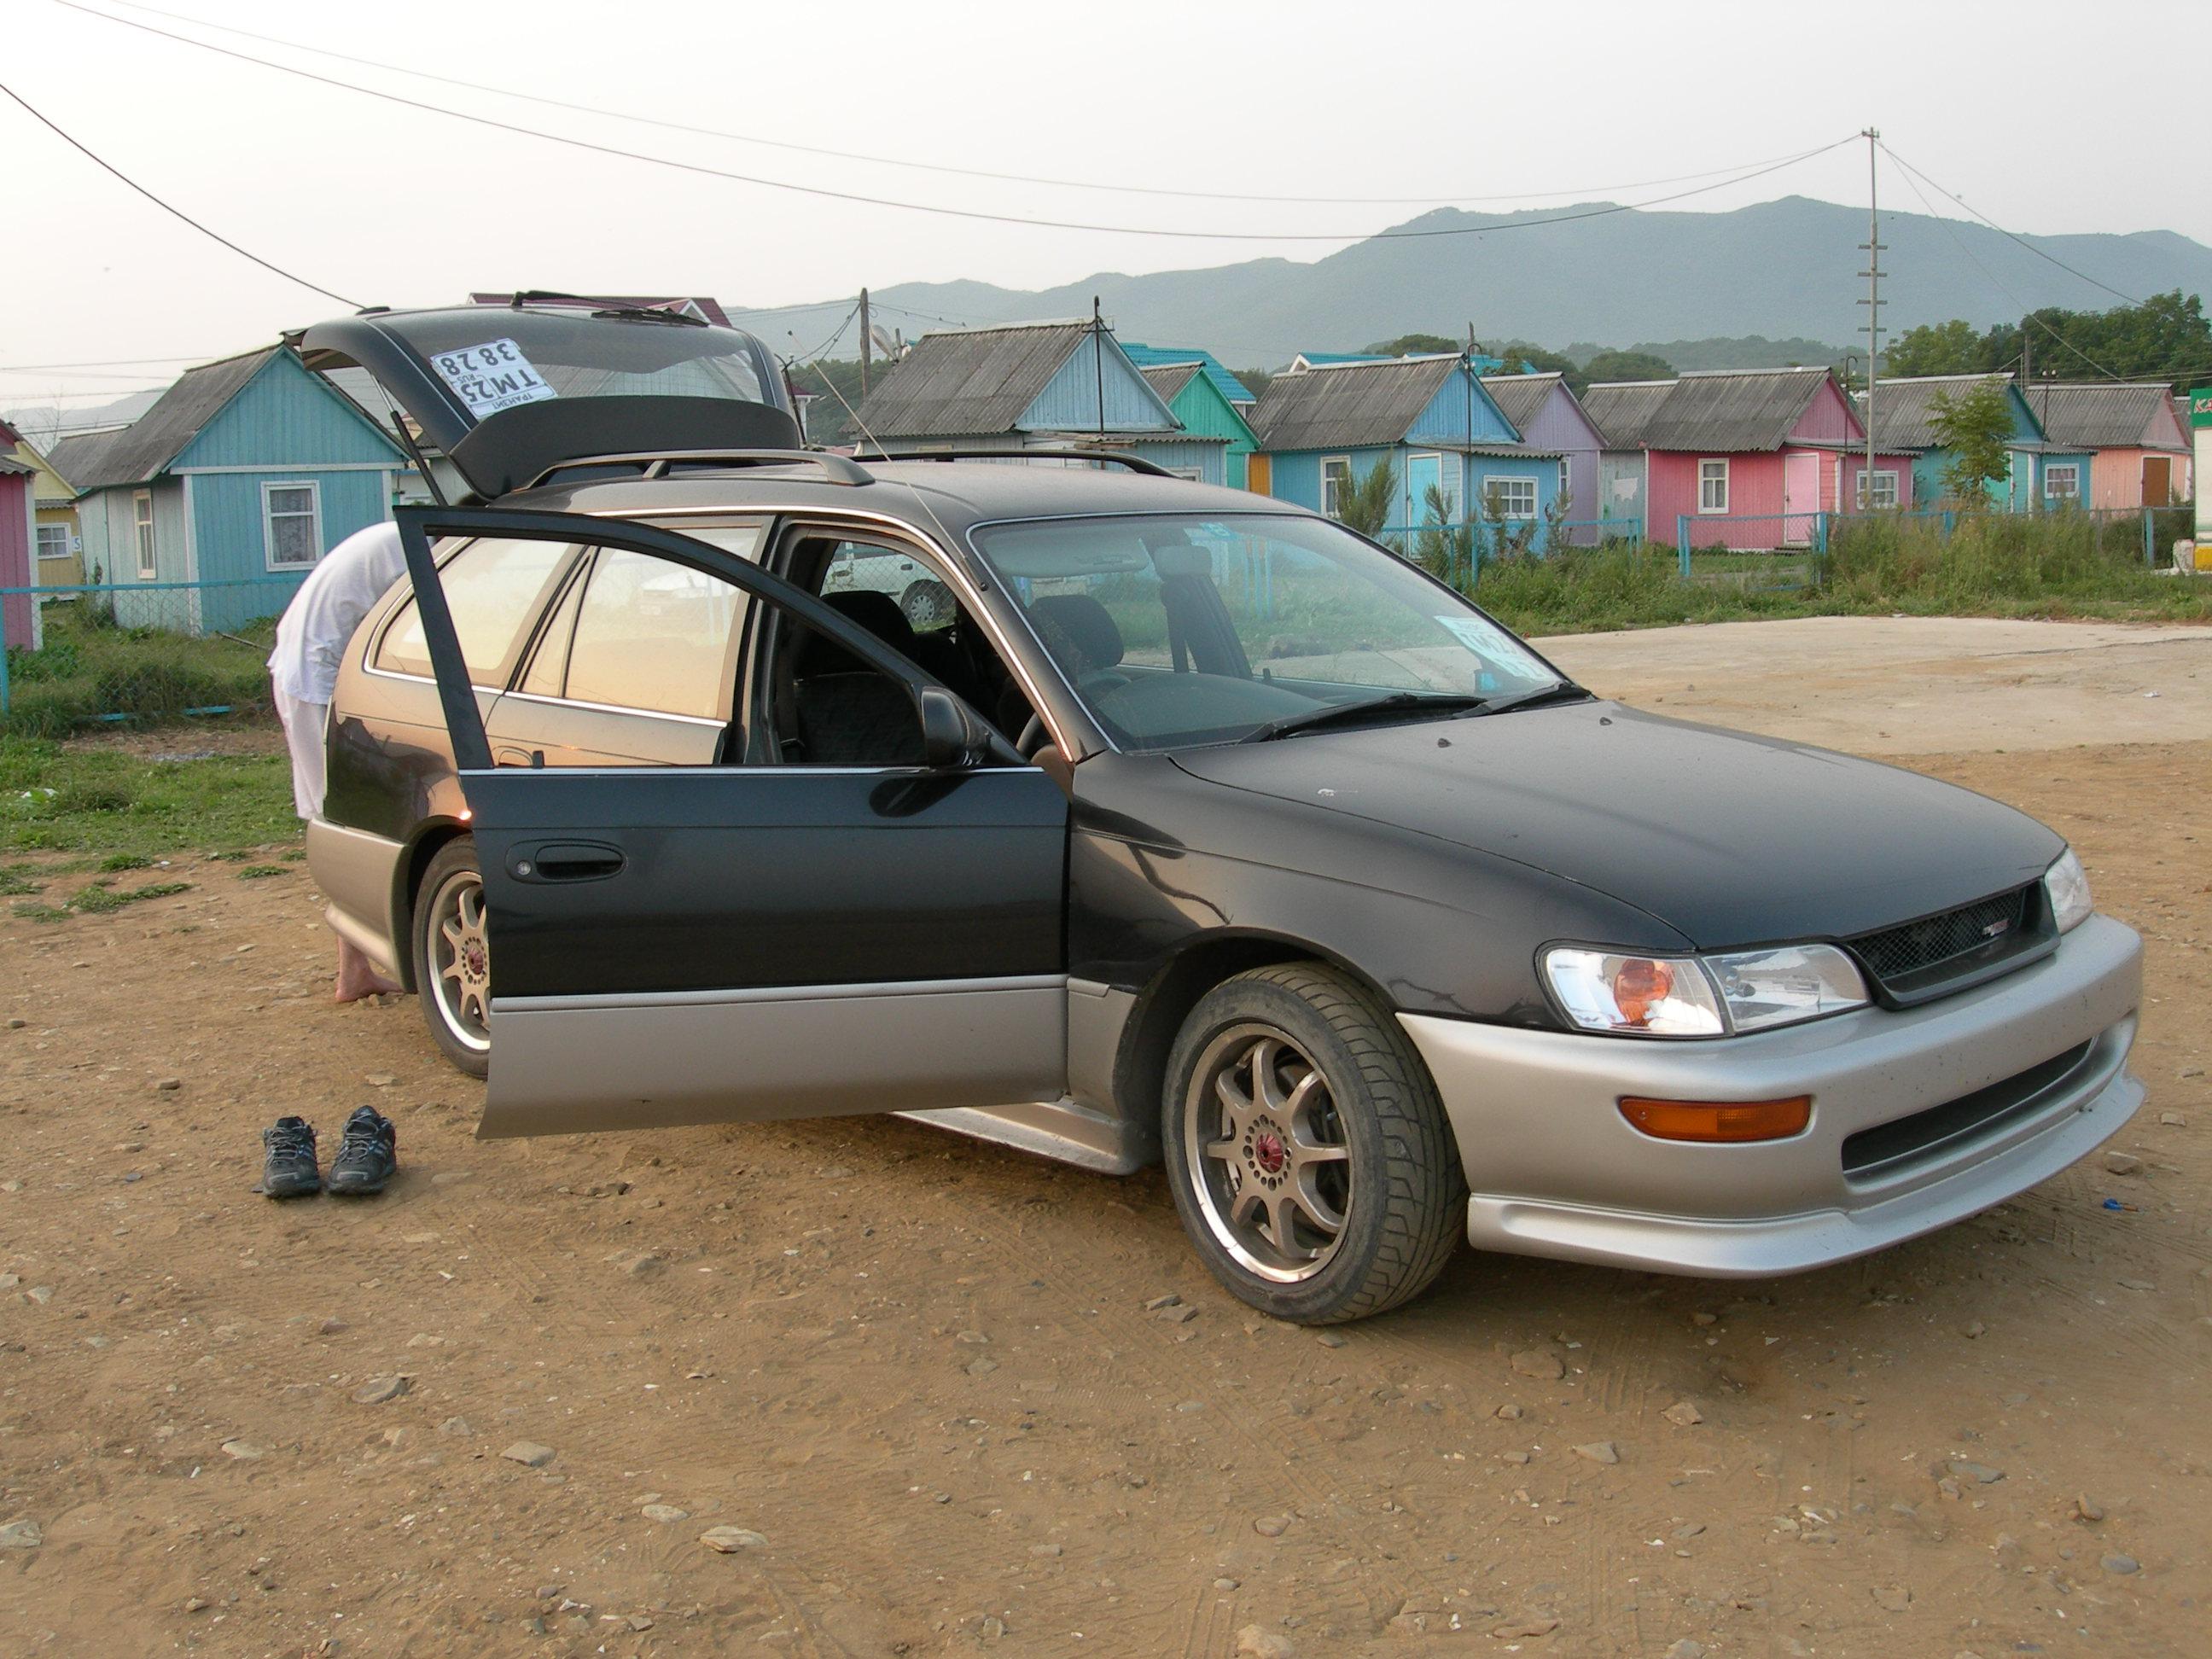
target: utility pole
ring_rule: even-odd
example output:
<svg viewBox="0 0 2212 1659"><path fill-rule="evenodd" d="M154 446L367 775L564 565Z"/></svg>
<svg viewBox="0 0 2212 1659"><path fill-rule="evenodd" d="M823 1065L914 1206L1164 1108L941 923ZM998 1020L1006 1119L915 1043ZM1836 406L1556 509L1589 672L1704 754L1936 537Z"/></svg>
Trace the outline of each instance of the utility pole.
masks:
<svg viewBox="0 0 2212 1659"><path fill-rule="evenodd" d="M870 373L871 333L870 297L866 287L862 287L859 295L859 320L860 341L860 387L865 399L868 392Z"/></svg>
<svg viewBox="0 0 2212 1659"><path fill-rule="evenodd" d="M1097 434L1102 445L1106 436L1106 422L1103 402L1103 342L1104 328L1099 295L1093 295L1093 340L1097 416Z"/></svg>
<svg viewBox="0 0 2212 1659"><path fill-rule="evenodd" d="M1879 310L1884 303L1880 295L1881 265L1880 255L1886 246L1880 242L1876 172L1878 131L1871 126L1862 132L1869 144L1869 240L1863 247L1869 253L1868 268L1860 274L1869 280L1869 295L1858 302L1868 307L1868 381L1863 404L1866 441L1864 471L1861 487L1866 510L1871 512L1875 502L1874 480L1876 447L1875 434L1875 409L1880 337Z"/></svg>

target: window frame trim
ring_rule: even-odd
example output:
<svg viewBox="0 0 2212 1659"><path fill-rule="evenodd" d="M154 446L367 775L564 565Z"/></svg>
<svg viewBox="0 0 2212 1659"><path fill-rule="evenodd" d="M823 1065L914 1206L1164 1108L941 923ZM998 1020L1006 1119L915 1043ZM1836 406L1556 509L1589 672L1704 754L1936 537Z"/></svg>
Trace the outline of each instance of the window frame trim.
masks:
<svg viewBox="0 0 2212 1659"><path fill-rule="evenodd" d="M1726 456L1702 457L1698 459L1698 511L1700 515L1723 516L1729 514L1732 496L1732 477L1731 458ZM1717 477L1721 498L1718 505L1709 507L1705 502L1705 485L1709 482L1705 471L1708 466L1718 466L1721 470Z"/></svg>
<svg viewBox="0 0 2212 1659"><path fill-rule="evenodd" d="M2041 494L2045 501L2071 501L2078 502L2081 498L2081 463L2077 461L2048 462L2044 470ZM2053 475L2063 471L2070 479L2070 488L2063 493L2054 490L2051 486Z"/></svg>
<svg viewBox="0 0 2212 1659"><path fill-rule="evenodd" d="M260 484L261 516L265 569L269 574L292 574L312 571L325 556L322 531L323 520L319 479L264 479ZM304 562L278 560L276 556L275 520L278 517L308 519L314 555ZM309 493L309 507L307 513L288 512L279 515L271 506L274 491L303 489Z"/></svg>
<svg viewBox="0 0 2212 1659"><path fill-rule="evenodd" d="M1512 487L1516 492L1522 485L1527 487L1531 508L1526 514L1504 514L1498 522L1510 524L1536 523L1541 518L1540 491L1538 479L1517 474L1486 474L1482 476L1482 495L1486 509L1492 483Z"/></svg>
<svg viewBox="0 0 2212 1659"><path fill-rule="evenodd" d="M1869 472L1863 466L1856 476L1855 495L1859 511L1876 511L1894 510L1899 504L1899 470L1877 468ZM1875 500L1882 479L1888 479L1890 498L1886 506Z"/></svg>
<svg viewBox="0 0 2212 1659"><path fill-rule="evenodd" d="M1342 523L1340 493L1343 485L1351 482L1352 476L1352 457L1347 453L1325 454L1319 457L1319 511L1322 516L1339 523ZM1338 481L1340 498L1334 507L1329 500L1331 478L1328 470L1332 463L1341 463L1345 471Z"/></svg>
<svg viewBox="0 0 2212 1659"><path fill-rule="evenodd" d="M131 496L137 580L143 582L158 580L160 577L158 536L154 491L150 488L135 489ZM139 507L143 505L144 517L139 517Z"/></svg>

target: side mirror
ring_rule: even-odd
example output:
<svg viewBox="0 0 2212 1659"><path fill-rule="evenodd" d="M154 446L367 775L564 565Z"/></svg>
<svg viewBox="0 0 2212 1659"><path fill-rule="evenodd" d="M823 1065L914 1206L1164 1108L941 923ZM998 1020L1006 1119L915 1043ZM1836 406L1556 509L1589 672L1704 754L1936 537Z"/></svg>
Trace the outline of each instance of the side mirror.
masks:
<svg viewBox="0 0 2212 1659"><path fill-rule="evenodd" d="M921 729L924 764L933 769L958 769L972 764L984 744L984 735L964 703L946 688L928 684L919 688L917 702Z"/></svg>

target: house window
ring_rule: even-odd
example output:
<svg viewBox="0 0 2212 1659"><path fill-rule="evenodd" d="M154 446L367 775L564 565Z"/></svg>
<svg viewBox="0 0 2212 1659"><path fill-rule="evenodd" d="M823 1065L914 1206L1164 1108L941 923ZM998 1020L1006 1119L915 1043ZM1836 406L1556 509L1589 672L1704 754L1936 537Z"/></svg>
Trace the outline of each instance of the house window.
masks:
<svg viewBox="0 0 2212 1659"><path fill-rule="evenodd" d="M1698 464L1698 510L1700 514L1723 514L1729 511L1729 462L1723 458L1701 459Z"/></svg>
<svg viewBox="0 0 2212 1659"><path fill-rule="evenodd" d="M150 490L136 490L131 497L138 578L151 580L158 575L153 497Z"/></svg>
<svg viewBox="0 0 2212 1659"><path fill-rule="evenodd" d="M1482 481L1482 498L1486 513L1492 517L1506 520L1529 520L1537 517L1538 493L1536 482L1532 478L1487 474Z"/></svg>
<svg viewBox="0 0 2212 1659"><path fill-rule="evenodd" d="M1897 507L1899 475L1896 471L1877 470L1871 475L1873 479L1872 506L1875 510L1893 509ZM1863 469L1856 479L1856 494L1859 511L1869 510L1867 475Z"/></svg>
<svg viewBox="0 0 2212 1659"><path fill-rule="evenodd" d="M1351 465L1348 456L1323 457L1321 465L1321 508L1325 516L1334 519L1340 517L1340 501L1343 491L1350 485Z"/></svg>
<svg viewBox="0 0 2212 1659"><path fill-rule="evenodd" d="M1194 482L1203 482L1203 473L1201 468L1194 467L1172 467L1166 469L1171 475L1178 478Z"/></svg>
<svg viewBox="0 0 2212 1659"><path fill-rule="evenodd" d="M2044 494L2047 500L2079 500L2079 465L2075 463L2052 463L2045 470Z"/></svg>
<svg viewBox="0 0 2212 1659"><path fill-rule="evenodd" d="M271 571L300 568L313 565L321 554L319 485L313 482L263 483L265 563Z"/></svg>
<svg viewBox="0 0 2212 1659"><path fill-rule="evenodd" d="M41 523L37 526L37 556L42 560L65 559L71 551L69 527L65 523Z"/></svg>

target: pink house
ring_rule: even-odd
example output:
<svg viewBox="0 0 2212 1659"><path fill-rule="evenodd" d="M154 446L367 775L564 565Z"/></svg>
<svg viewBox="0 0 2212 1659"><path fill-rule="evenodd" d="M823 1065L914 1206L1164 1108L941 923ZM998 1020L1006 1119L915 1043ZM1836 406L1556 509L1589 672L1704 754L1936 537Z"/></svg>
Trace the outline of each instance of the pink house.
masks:
<svg viewBox="0 0 2212 1659"><path fill-rule="evenodd" d="M1626 482L1615 494L1641 498L1645 537L1652 541L1753 550L1808 544L1814 538L1818 514L1863 510L1865 429L1830 370L1808 368L1688 373L1672 382L1601 385L1591 387L1584 405L1604 434L1608 473ZM1898 453L1875 458L1872 506L1877 510L1911 505L1911 457ZM1642 476L1632 477L1638 455Z"/></svg>
<svg viewBox="0 0 2212 1659"><path fill-rule="evenodd" d="M35 584L33 468L7 455L19 438L13 429L0 422L0 589L27 587ZM15 647L35 648L39 641L39 618L34 598L20 592L0 599L0 648Z"/></svg>
<svg viewBox="0 0 2212 1659"><path fill-rule="evenodd" d="M2133 509L2186 502L2191 495L2190 435L2168 386L2163 383L2095 382L2092 383L2034 382L2023 390L2028 404L2052 444L2092 453L2089 505L2100 509Z"/></svg>

